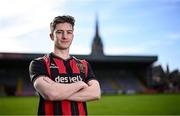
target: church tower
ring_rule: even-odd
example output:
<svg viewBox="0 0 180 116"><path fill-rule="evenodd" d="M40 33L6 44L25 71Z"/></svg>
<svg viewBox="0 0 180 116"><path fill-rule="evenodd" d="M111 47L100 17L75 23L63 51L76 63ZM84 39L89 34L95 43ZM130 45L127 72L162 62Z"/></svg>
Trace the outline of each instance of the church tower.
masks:
<svg viewBox="0 0 180 116"><path fill-rule="evenodd" d="M99 33L98 18L96 17L95 33L94 40L93 38L92 46L91 55L94 56L100 56L104 55L103 48L103 44L99 34Z"/></svg>

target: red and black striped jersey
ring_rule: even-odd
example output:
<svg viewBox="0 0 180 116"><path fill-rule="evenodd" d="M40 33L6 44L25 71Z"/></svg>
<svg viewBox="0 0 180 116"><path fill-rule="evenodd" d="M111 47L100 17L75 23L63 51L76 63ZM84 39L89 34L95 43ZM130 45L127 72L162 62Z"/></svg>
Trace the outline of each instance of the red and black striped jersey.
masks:
<svg viewBox="0 0 180 116"><path fill-rule="evenodd" d="M52 53L48 54L50 55L46 55L43 57L37 58L31 61L29 68L30 77L32 82L33 83L40 75L44 75L49 77L50 78L54 81L60 83L73 83L79 81L83 81L87 83L88 81L92 79L96 79L91 67L89 63L85 60L81 60L81 61L72 56L68 59L64 60L61 58L57 56L56 56ZM87 111L86 102L79 102L66 100L56 101L50 101L43 99L43 98L39 93L40 97L38 112L38 115L87 115ZM78 66L79 64L83 66L82 70L80 69L82 68ZM84 71L83 73L82 71L83 69Z"/></svg>

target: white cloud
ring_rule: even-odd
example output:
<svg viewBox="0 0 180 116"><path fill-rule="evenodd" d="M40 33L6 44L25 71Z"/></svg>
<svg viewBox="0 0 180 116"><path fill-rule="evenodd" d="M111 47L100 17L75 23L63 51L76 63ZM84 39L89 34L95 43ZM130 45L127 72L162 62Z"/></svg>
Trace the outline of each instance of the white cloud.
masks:
<svg viewBox="0 0 180 116"><path fill-rule="evenodd" d="M30 13L30 12L34 14L38 13L36 12L46 13L47 10L48 12L48 10L53 8L54 6L58 4L60 6L62 6L64 4L64 0L1 0L0 3L0 16L2 17L6 17L14 15L18 15L21 14L21 15ZM36 17L32 17L35 18L36 20Z"/></svg>
<svg viewBox="0 0 180 116"><path fill-rule="evenodd" d="M124 33L128 34L132 33L130 34L138 32L138 31L137 27L136 29L133 27L125 26L113 25L113 26L105 28L103 28L103 30L106 34L107 31L108 34L112 34L110 33L115 34L113 33L118 34L124 34Z"/></svg>
<svg viewBox="0 0 180 116"><path fill-rule="evenodd" d="M123 45L120 45L116 44L116 46L114 45L107 46L107 49L105 45L105 53L108 54L114 54L112 55L119 54L141 54L143 55L148 54L146 55L154 54L158 54L158 50L156 51L154 51L154 48L159 48L157 49L161 48L166 47L171 44L173 43L171 42L165 38L161 37L163 38L154 39L156 38L152 39L150 38L146 38L146 40L142 41L134 40L134 44L130 43L126 43L126 45L125 45L121 43ZM164 38L164 42L163 40Z"/></svg>
<svg viewBox="0 0 180 116"><path fill-rule="evenodd" d="M113 46L115 47L111 47L107 49L104 49L105 51L104 50L105 54L110 55L115 55L120 54L118 55L123 54L127 54L125 55L130 54L135 54L139 53L137 54L143 53L146 51L144 49L139 47L140 48L136 47L128 47L130 46L124 47L117 47Z"/></svg>
<svg viewBox="0 0 180 116"><path fill-rule="evenodd" d="M90 50L88 47L85 47L77 45L73 45L72 47L71 45L70 52L72 54L90 54L91 51Z"/></svg>
<svg viewBox="0 0 180 116"><path fill-rule="evenodd" d="M166 36L171 40L174 41L180 40L180 32L178 33L172 33Z"/></svg>
<svg viewBox="0 0 180 116"><path fill-rule="evenodd" d="M59 13L53 9L58 3L60 7L64 7L63 6L64 1L52 0L45 0L47 1L41 0L2 0L4 1L0 1L0 21L5 18L8 22L13 21L13 24L8 24L2 27L0 27L0 35L2 39L2 37L11 38L16 37L23 34L30 32L34 30L48 26L51 19L54 15ZM0 23L4 23L5 22L1 22Z"/></svg>
<svg viewBox="0 0 180 116"><path fill-rule="evenodd" d="M30 39L32 38L28 38L28 34L31 32L38 31L43 29L49 29L49 24L53 17L63 12L63 6L65 1L63 0L14 0L0 0L0 47L0 51L9 52L22 52L31 51L29 47L28 49L23 43L19 37L23 35L25 39ZM27 34L27 38L26 37Z"/></svg>
<svg viewBox="0 0 180 116"><path fill-rule="evenodd" d="M16 40L4 39L2 45L1 43L0 51L12 52L13 51L19 52L30 51L26 48L27 47L17 41Z"/></svg>

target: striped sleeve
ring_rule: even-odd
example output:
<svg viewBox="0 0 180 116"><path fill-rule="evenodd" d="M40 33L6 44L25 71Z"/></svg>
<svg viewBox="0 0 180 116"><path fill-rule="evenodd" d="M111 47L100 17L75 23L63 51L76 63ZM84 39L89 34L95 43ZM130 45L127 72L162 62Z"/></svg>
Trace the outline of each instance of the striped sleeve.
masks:
<svg viewBox="0 0 180 116"><path fill-rule="evenodd" d="M31 81L34 83L34 82L37 78L38 77L41 75L49 76L48 75L48 73L45 65L43 59L34 59L36 60L32 60L29 66L29 73Z"/></svg>
<svg viewBox="0 0 180 116"><path fill-rule="evenodd" d="M87 72L87 76L85 80L86 83L91 80L93 79L97 80L97 79L90 64L87 62L87 68L88 68Z"/></svg>

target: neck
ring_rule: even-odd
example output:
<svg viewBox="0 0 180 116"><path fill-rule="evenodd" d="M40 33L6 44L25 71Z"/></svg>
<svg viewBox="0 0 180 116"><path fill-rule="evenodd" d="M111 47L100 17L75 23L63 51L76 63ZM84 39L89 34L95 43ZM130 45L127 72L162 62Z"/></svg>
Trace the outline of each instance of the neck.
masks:
<svg viewBox="0 0 180 116"><path fill-rule="evenodd" d="M54 49L54 54L57 56L62 58L63 59L68 59L70 57L69 53L69 49L64 50L60 50Z"/></svg>

